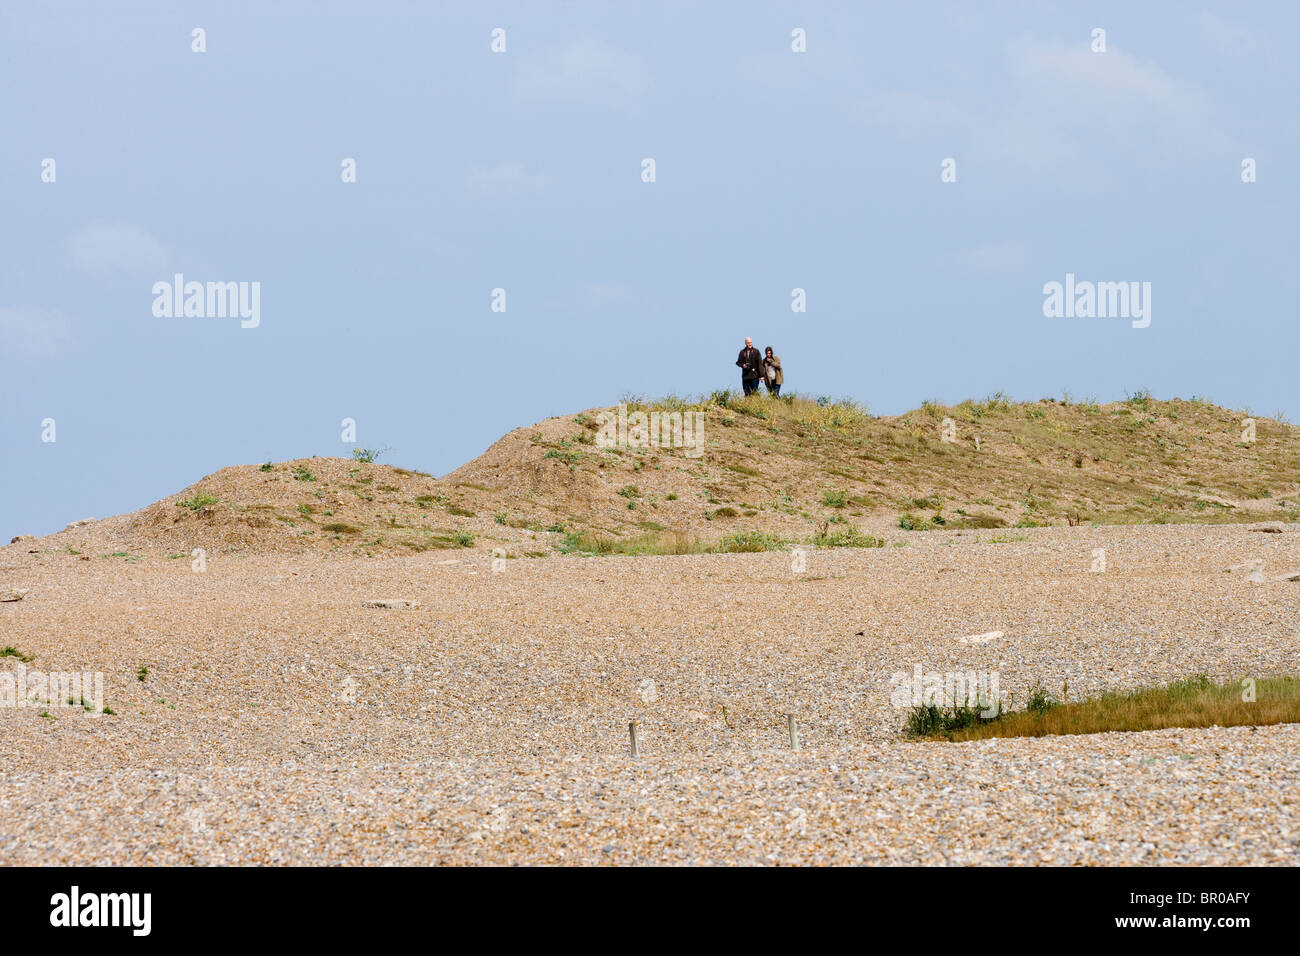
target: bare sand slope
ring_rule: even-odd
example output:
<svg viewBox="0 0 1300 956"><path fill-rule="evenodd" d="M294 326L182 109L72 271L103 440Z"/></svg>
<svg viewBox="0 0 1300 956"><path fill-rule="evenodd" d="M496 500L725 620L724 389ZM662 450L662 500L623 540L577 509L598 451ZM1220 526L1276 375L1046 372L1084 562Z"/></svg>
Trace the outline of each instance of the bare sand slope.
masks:
<svg viewBox="0 0 1300 956"><path fill-rule="evenodd" d="M466 550L349 561L320 555L215 554L200 575L186 557L104 560L0 548L0 589L29 588L24 600L0 604L0 639L42 671L103 671L111 716L92 718L73 708L0 707L0 858L10 862L1006 862L1300 863L1300 727L1210 729L964 744L909 744L897 734L904 713L891 703L891 674L923 669L998 671L1003 690L1021 700L1035 682L1080 694L1152 684L1201 672L1223 679L1300 672L1300 583L1272 579L1300 567L1300 536L1226 525L897 533L904 547L810 551L806 573L792 574L790 553L514 560L493 574L488 554ZM786 750L783 713L798 714L804 750ZM1265 584L1222 570L1254 558L1264 561ZM627 756L627 722L642 720L643 757ZM378 597L417 599L419 608L388 610L361 606ZM1107 549L1107 571L1090 573L1093 548ZM1004 637L973 645L960 638L996 630Z"/></svg>

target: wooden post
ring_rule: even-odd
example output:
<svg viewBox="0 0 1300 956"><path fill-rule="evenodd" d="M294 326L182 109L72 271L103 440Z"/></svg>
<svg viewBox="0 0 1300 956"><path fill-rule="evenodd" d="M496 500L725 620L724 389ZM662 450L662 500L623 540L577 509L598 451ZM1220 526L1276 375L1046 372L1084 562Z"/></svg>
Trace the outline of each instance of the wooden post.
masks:
<svg viewBox="0 0 1300 956"><path fill-rule="evenodd" d="M787 714L787 725L790 747L793 750L800 750L797 723L795 717L791 714Z"/></svg>
<svg viewBox="0 0 1300 956"><path fill-rule="evenodd" d="M639 758L640 754L637 732L640 721L636 720L632 720L629 724L630 744L630 755L634 758Z"/></svg>

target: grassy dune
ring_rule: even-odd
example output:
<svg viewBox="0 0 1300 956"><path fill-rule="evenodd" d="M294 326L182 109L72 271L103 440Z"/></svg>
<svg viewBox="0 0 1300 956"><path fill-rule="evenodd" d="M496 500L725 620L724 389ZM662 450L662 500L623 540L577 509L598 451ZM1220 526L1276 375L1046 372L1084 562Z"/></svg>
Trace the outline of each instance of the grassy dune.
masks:
<svg viewBox="0 0 1300 956"><path fill-rule="evenodd" d="M1108 405L1062 398L1017 403L1000 394L950 406L931 401L901 416L874 416L854 402L789 394L777 399L722 390L698 398L624 399L625 414L702 412L702 444L694 448L624 440L612 446L601 429L602 408L554 418L508 433L479 457L443 478L375 462L373 452L357 460L324 458L225 469L132 517L129 529L148 541L178 550L197 537L236 549L315 548L372 556L389 551L504 547L513 557L552 554L676 554L815 546L879 547L895 531L1010 529L1072 524L1300 522L1300 430L1282 419L1221 408L1199 399L1159 401L1142 392ZM1243 435L1247 417L1254 422L1254 441Z"/></svg>

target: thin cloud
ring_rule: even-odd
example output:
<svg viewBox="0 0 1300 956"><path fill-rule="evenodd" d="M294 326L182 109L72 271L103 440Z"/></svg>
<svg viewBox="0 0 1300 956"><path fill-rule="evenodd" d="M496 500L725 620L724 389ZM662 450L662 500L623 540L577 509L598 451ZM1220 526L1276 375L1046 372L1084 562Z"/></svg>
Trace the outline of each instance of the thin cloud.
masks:
<svg viewBox="0 0 1300 956"><path fill-rule="evenodd" d="M575 39L565 47L533 57L522 58L516 78L516 95L525 100L548 100L584 103L604 103L621 102L644 93L650 88L650 80L642 57L614 46L601 38L588 36Z"/></svg>
<svg viewBox="0 0 1300 956"><path fill-rule="evenodd" d="M816 53L796 54L789 49L790 38L787 36L776 50L738 56L736 63L736 75L750 88L758 87L775 90L796 91L812 91L829 84L847 89L861 88L863 82L860 61L827 45L826 37L814 37Z"/></svg>
<svg viewBox="0 0 1300 956"><path fill-rule="evenodd" d="M579 310L588 313L605 311L611 308L627 304L635 299L628 288L620 283L612 281L603 283L595 283L583 282L578 285L575 296L576 305Z"/></svg>
<svg viewBox="0 0 1300 956"><path fill-rule="evenodd" d="M1147 119L1154 112L1159 116L1184 122L1199 122L1208 107L1205 97L1177 80L1155 64L1140 62L1132 56L1113 48L1104 53L1094 53L1085 43L1070 45L1026 45L1013 47L1012 70L1024 90L1033 93L1035 99L1052 103L1057 112L1070 109L1113 118L1115 114L1140 112Z"/></svg>
<svg viewBox="0 0 1300 956"><path fill-rule="evenodd" d="M1201 33L1222 53L1237 55L1253 55L1262 47L1256 35L1243 25L1229 22L1208 11L1201 11L1196 21Z"/></svg>
<svg viewBox="0 0 1300 956"><path fill-rule="evenodd" d="M73 341L69 322L61 312L28 305L0 307L0 338L6 349L28 358L51 358Z"/></svg>
<svg viewBox="0 0 1300 956"><path fill-rule="evenodd" d="M922 94L905 91L892 91L870 96L863 106L864 116L869 123L894 131L911 135L930 133L950 133L955 130L967 130L976 122L974 117L951 102Z"/></svg>
<svg viewBox="0 0 1300 956"><path fill-rule="evenodd" d="M938 138L945 142L967 143L971 154L1019 168L1049 170L1058 175L1067 167L1073 176L1094 168L1096 162L1080 160L1094 154L1099 145L1112 151L1151 150L1154 142L1167 151L1211 148L1224 140L1208 97L1193 85L1182 81L1153 62L1144 61L1112 46L1106 53L1093 53L1086 38L1069 45L1023 38L1007 43L1005 63L1006 95L978 100L968 90L954 89L950 98L903 90L872 93L862 104L863 120L889 135ZM1106 129L1109 140L1100 145L1097 130Z"/></svg>
<svg viewBox="0 0 1300 956"><path fill-rule="evenodd" d="M503 162L491 166L474 168L469 175L468 182L473 187L496 192L520 189L533 189L542 187L547 181L542 174L526 170L521 163Z"/></svg>
<svg viewBox="0 0 1300 956"><path fill-rule="evenodd" d="M1006 277L1024 273L1030 264L1031 254L1027 244L1013 239L1003 242L987 243L959 251L954 260L959 271L969 275Z"/></svg>
<svg viewBox="0 0 1300 956"><path fill-rule="evenodd" d="M130 279L155 280L165 276L173 260L172 251L163 243L138 226L126 222L98 221L88 224L72 236L67 245L68 258L73 267L96 278L104 279L120 277Z"/></svg>

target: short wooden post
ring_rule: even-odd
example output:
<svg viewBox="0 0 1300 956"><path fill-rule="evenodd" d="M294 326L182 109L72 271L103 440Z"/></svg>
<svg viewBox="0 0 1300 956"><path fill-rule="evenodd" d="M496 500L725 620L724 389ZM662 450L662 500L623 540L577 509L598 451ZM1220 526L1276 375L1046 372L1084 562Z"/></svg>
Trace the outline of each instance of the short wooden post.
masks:
<svg viewBox="0 0 1300 956"><path fill-rule="evenodd" d="M790 748L794 750L800 750L797 721L792 714L787 714L787 726Z"/></svg>
<svg viewBox="0 0 1300 956"><path fill-rule="evenodd" d="M630 755L634 758L639 758L640 754L639 749L639 745L637 733L640 721L636 720L632 720L629 724L630 746Z"/></svg>

